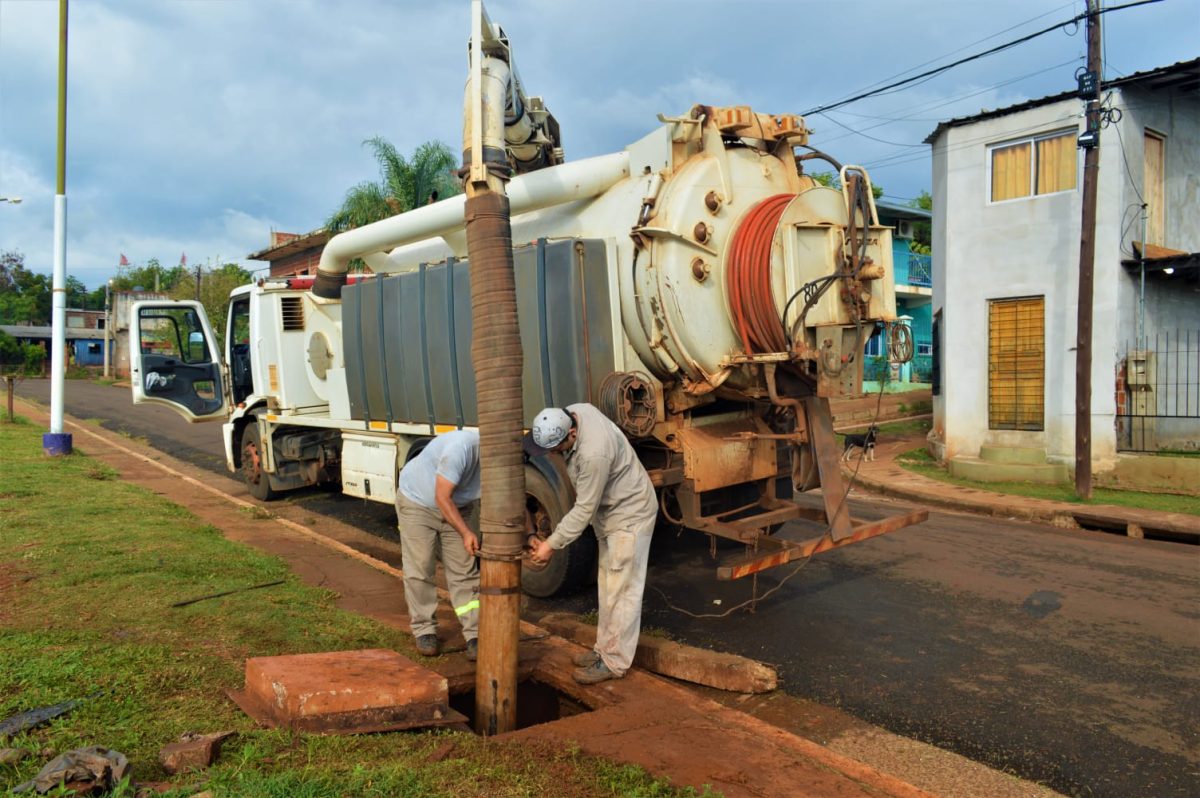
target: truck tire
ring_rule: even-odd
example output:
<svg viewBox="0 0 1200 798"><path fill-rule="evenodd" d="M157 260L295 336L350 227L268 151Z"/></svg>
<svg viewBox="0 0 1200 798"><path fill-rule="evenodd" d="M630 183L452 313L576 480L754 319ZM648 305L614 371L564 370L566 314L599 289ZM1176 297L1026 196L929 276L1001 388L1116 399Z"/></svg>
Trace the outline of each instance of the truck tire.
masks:
<svg viewBox="0 0 1200 798"><path fill-rule="evenodd" d="M245 426L242 434L241 445L241 473L245 484L250 494L255 498L261 501L269 501L276 498L277 494L270 486L268 475L261 469L261 455L262 447L258 428L256 423L252 422Z"/></svg>
<svg viewBox="0 0 1200 798"><path fill-rule="evenodd" d="M597 549L595 537L590 528L575 541L564 549L557 551L544 567L538 568L531 565L528 559L522 561L521 585L524 592L538 598L546 598L585 586L594 579ZM542 473L532 466L527 466L525 473L527 505L535 518L536 533L543 539L548 536L569 509L569 499L560 490L556 490Z"/></svg>

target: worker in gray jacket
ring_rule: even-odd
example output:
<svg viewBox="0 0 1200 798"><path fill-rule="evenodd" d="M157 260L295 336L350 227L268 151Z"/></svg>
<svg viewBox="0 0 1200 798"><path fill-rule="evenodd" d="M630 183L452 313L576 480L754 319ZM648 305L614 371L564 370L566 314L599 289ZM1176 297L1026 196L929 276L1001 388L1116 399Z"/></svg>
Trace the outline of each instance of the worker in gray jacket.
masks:
<svg viewBox="0 0 1200 798"><path fill-rule="evenodd" d="M622 677L632 664L639 636L643 595L650 545L658 510L656 495L647 473L623 432L594 406L582 402L563 409L549 407L537 415L530 433L534 453L557 451L565 457L568 474L575 489L576 502L547 539L532 542L530 556L537 562L547 562L556 551L574 542L591 523L598 541L599 565L597 576L599 615L595 649L577 658L573 678L584 685Z"/></svg>
<svg viewBox="0 0 1200 798"><path fill-rule="evenodd" d="M473 662L477 657L479 568L476 556L479 549L478 535L466 518L476 518L481 488L480 479L479 436L478 430L458 430L438 435L401 470L395 502L402 547L405 598L408 606L411 628L418 652L427 657L440 653L435 614L437 607L436 565L440 556L452 604L466 640L466 657Z"/></svg>

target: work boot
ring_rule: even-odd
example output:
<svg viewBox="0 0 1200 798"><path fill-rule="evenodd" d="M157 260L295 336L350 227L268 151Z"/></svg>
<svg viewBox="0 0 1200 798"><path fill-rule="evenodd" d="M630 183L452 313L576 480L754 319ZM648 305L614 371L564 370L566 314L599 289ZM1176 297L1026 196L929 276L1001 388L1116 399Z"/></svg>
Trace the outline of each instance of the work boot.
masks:
<svg viewBox="0 0 1200 798"><path fill-rule="evenodd" d="M435 634L420 635L415 637L415 643L418 653L424 656L430 657L437 656L439 652L439 641Z"/></svg>
<svg viewBox="0 0 1200 798"><path fill-rule="evenodd" d="M478 656L478 640L474 638L466 641L465 654L468 661L475 662Z"/></svg>
<svg viewBox="0 0 1200 798"><path fill-rule="evenodd" d="M600 655L594 650L589 650L574 657L573 661L575 665L581 668L586 668L601 660Z"/></svg>
<svg viewBox="0 0 1200 798"><path fill-rule="evenodd" d="M597 661L588 667L582 667L575 670L572 674L573 679L578 683L586 685L596 684L611 679L619 677L609 669L602 659L597 659Z"/></svg>

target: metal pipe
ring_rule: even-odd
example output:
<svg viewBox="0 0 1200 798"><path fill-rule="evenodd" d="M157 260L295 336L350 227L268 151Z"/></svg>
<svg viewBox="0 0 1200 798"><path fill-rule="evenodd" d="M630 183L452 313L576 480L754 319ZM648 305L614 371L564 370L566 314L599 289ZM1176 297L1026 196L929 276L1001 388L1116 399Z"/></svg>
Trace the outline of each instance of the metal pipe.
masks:
<svg viewBox="0 0 1200 798"><path fill-rule="evenodd" d="M51 401L49 433L43 437L43 449L50 455L70 454L72 448L71 435L63 433L65 371L66 232L65 160L66 118L67 23L68 19L67 0L60 0L58 102L56 195L54 201L54 221L52 305Z"/></svg>
<svg viewBox="0 0 1200 798"><path fill-rule="evenodd" d="M329 241L322 253L318 273L333 285L333 293L321 294L314 284L314 293L331 298L338 297L350 260L463 229L466 196L459 195L396 216L339 234ZM597 196L629 175L629 154L623 151L531 172L511 180L506 190L512 216Z"/></svg>
<svg viewBox="0 0 1200 798"><path fill-rule="evenodd" d="M1140 271L1138 333L1138 340L1137 347L1141 350L1145 350L1145 280L1146 270L1148 219L1148 204L1143 200L1142 209L1142 238L1141 255L1139 259ZM1143 192L1146 192L1146 184L1145 175L1143 175Z"/></svg>
<svg viewBox="0 0 1200 798"><path fill-rule="evenodd" d="M110 278L105 286L105 331L103 341L103 377L106 379L110 377L110 351L109 340L111 324L111 295L112 281Z"/></svg>

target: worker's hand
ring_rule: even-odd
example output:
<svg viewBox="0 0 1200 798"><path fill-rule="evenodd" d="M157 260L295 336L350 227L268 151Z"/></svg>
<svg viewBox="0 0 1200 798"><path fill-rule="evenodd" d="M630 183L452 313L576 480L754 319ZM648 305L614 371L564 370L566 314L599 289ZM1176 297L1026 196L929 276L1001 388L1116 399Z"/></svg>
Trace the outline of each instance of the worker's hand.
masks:
<svg viewBox="0 0 1200 798"><path fill-rule="evenodd" d="M473 557L477 555L479 550L479 543L478 538L473 531L469 531L465 534L459 533L462 538L464 547L469 556Z"/></svg>
<svg viewBox="0 0 1200 798"><path fill-rule="evenodd" d="M532 543L530 557L533 562L540 564L548 562L554 554L554 549L544 540L539 539Z"/></svg>

